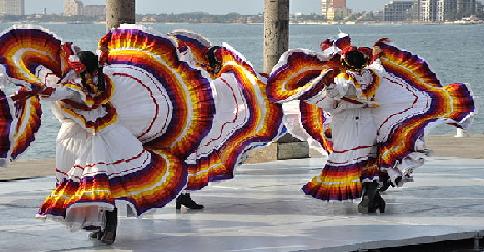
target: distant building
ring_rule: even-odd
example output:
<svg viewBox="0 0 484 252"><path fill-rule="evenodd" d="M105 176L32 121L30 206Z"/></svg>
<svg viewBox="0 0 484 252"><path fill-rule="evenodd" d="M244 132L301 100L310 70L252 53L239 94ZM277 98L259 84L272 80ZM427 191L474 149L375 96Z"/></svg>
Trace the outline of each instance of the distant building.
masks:
<svg viewBox="0 0 484 252"><path fill-rule="evenodd" d="M321 12L322 16L328 20L338 20L343 19L349 15L351 11L346 7L346 0L322 0L321 3Z"/></svg>
<svg viewBox="0 0 484 252"><path fill-rule="evenodd" d="M421 22L442 22L459 20L465 17L478 14L478 10L480 2L475 0L414 0L414 5L419 7L413 7L413 11L415 19Z"/></svg>
<svg viewBox="0 0 484 252"><path fill-rule="evenodd" d="M25 15L25 0L0 0L0 15L18 15L22 16Z"/></svg>
<svg viewBox="0 0 484 252"><path fill-rule="evenodd" d="M83 3L79 0L65 0L64 3L64 16L78 16L83 15Z"/></svg>
<svg viewBox="0 0 484 252"><path fill-rule="evenodd" d="M85 5L83 9L83 15L86 16L96 17L105 16L106 14L106 5Z"/></svg>
<svg viewBox="0 0 484 252"><path fill-rule="evenodd" d="M420 0L419 13L420 14L419 19L420 22L435 22L437 19L437 2L440 0Z"/></svg>
<svg viewBox="0 0 484 252"><path fill-rule="evenodd" d="M476 14L476 9L477 5L476 0L457 0L456 6L457 5L456 15L456 19L462 19L462 18L471 16Z"/></svg>
<svg viewBox="0 0 484 252"><path fill-rule="evenodd" d="M350 10L346 8L336 8L330 7L332 8L328 8L327 15L327 20L333 21L345 19L344 18L350 15Z"/></svg>
<svg viewBox="0 0 484 252"><path fill-rule="evenodd" d="M327 10L329 6L330 8L330 0L321 0L321 14L325 20L326 18L327 20Z"/></svg>
<svg viewBox="0 0 484 252"><path fill-rule="evenodd" d="M413 0L413 4L411 9L412 17L412 21L417 22L419 21L420 13L420 4L421 0Z"/></svg>
<svg viewBox="0 0 484 252"><path fill-rule="evenodd" d="M377 11L373 12L373 19L377 21L383 21L383 11L379 10L381 11Z"/></svg>
<svg viewBox="0 0 484 252"><path fill-rule="evenodd" d="M456 20L457 6L457 0L438 0L437 5L437 10L436 21L440 22L451 21L452 21Z"/></svg>
<svg viewBox="0 0 484 252"><path fill-rule="evenodd" d="M332 0L332 7L335 8L341 8L339 9L347 8L346 4L346 0Z"/></svg>
<svg viewBox="0 0 484 252"><path fill-rule="evenodd" d="M414 5L413 1L393 1L384 6L384 21L394 22L411 21L413 17L412 12L412 6Z"/></svg>
<svg viewBox="0 0 484 252"><path fill-rule="evenodd" d="M477 16L482 19L484 18L484 6L481 2L477 1L479 2L476 2L476 16Z"/></svg>

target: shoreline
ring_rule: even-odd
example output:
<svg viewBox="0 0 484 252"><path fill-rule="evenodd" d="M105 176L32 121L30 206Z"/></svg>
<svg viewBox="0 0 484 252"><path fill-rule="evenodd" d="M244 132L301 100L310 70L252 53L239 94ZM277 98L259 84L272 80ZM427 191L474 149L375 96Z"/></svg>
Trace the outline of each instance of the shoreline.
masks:
<svg viewBox="0 0 484 252"><path fill-rule="evenodd" d="M476 23L450 22L393 22L389 21L375 22L371 21L363 22L347 22L345 23L333 22L305 21L295 22L292 21L288 23L291 25L322 25L327 26L336 25L484 25L484 22ZM141 25L145 25L164 24L171 25L178 24L180 25L197 24L205 25L210 24L227 24L256 25L263 25L263 22L157 22L143 21L139 21L135 24ZM50 24L57 25L55 24L69 25L90 24L105 25L105 21L38 21L38 24ZM30 24L35 22L15 21L8 21L6 22L2 22L2 24L11 24L15 25L20 24Z"/></svg>
<svg viewBox="0 0 484 252"><path fill-rule="evenodd" d="M426 146L432 151L430 157L443 157L469 159L484 159L484 135L480 134L478 135L471 135L467 137L458 138L448 135L440 136L432 135L426 137ZM0 168L0 183L10 181L42 177L55 176L55 159L54 159L32 160L21 160L10 163L8 167L4 168ZM249 164L264 163L276 160L277 152L277 144L272 144L262 149L255 150L249 153L249 157L244 163ZM310 149L310 158L317 158L324 157L317 150Z"/></svg>

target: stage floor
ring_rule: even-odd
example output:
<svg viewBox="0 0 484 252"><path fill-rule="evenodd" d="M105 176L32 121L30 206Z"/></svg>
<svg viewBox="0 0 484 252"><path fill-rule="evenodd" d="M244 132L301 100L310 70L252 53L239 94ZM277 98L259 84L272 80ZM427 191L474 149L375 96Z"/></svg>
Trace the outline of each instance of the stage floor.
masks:
<svg viewBox="0 0 484 252"><path fill-rule="evenodd" d="M484 235L484 160L445 158L433 158L414 172L415 182L406 184L403 188L391 188L383 194L387 204L387 212L382 215L361 215L356 212L356 204L328 204L304 195L300 188L314 175L318 175L324 159L292 160L242 166L238 168L235 179L220 183L215 183L201 191L192 193L192 198L206 206L203 211L176 211L173 204L138 218L121 217L117 240L112 247L88 240L86 232L71 233L60 224L52 221L43 222L34 218L38 206L54 186L54 177L0 183L0 251L182 251L212 252L219 251L343 251L399 246L440 241L472 238L477 234Z"/></svg>

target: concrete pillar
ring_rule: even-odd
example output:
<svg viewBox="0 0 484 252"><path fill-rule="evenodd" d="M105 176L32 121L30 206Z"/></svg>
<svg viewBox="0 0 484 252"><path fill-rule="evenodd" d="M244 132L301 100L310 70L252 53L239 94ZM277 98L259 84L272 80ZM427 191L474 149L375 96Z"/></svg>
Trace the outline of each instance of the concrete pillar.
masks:
<svg viewBox="0 0 484 252"><path fill-rule="evenodd" d="M278 140L277 145L277 160L294 159L310 158L309 151L309 146L308 142L299 140L290 134L286 134Z"/></svg>
<svg viewBox="0 0 484 252"><path fill-rule="evenodd" d="M283 52L288 51L289 27L289 0L264 0L264 72L269 73L271 72L272 68L278 61Z"/></svg>
<svg viewBox="0 0 484 252"><path fill-rule="evenodd" d="M108 30L112 28L116 28L120 26L120 24L135 24L135 0L106 0L106 25Z"/></svg>
<svg viewBox="0 0 484 252"><path fill-rule="evenodd" d="M276 65L281 55L288 50L289 34L289 0L264 0L264 73L270 73L274 65ZM285 134L277 143L277 159L309 158L309 146L307 142L300 141L289 134Z"/></svg>

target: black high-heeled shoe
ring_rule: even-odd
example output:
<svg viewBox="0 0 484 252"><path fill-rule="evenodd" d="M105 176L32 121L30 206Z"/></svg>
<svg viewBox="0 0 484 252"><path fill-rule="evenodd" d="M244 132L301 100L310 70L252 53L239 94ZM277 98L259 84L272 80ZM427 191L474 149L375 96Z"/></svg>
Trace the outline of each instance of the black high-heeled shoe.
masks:
<svg viewBox="0 0 484 252"><path fill-rule="evenodd" d="M372 202L369 202L368 209L368 213L376 213L376 210L379 210L380 215L381 214L385 212L385 208L386 204L384 200L381 196L379 192L377 191L375 196Z"/></svg>
<svg viewBox="0 0 484 252"><path fill-rule="evenodd" d="M182 205L189 209L195 209L200 210L198 209L203 209L204 207L203 205L199 204L192 200L189 193L183 193L179 195L176 200L176 209L181 209L181 207Z"/></svg>
<svg viewBox="0 0 484 252"><path fill-rule="evenodd" d="M362 200L359 204L358 207L358 212L364 214L372 213L376 213L376 211L378 208L380 213L384 213L385 209L385 202L381 196L378 190L378 184L375 180L374 182L364 182L362 186L363 187Z"/></svg>
<svg viewBox="0 0 484 252"><path fill-rule="evenodd" d="M104 243L108 245L110 245L114 243L116 237L117 223L118 222L117 217L117 208L113 208L115 209L112 211L106 211L105 215L106 219L105 228L102 232L102 236L100 240Z"/></svg>

